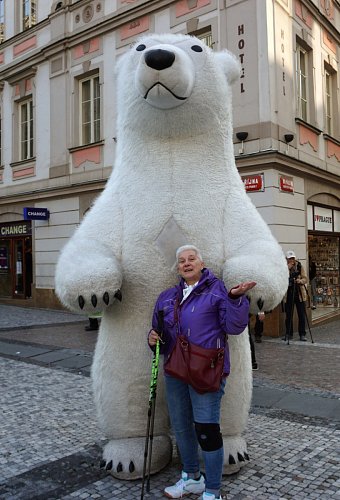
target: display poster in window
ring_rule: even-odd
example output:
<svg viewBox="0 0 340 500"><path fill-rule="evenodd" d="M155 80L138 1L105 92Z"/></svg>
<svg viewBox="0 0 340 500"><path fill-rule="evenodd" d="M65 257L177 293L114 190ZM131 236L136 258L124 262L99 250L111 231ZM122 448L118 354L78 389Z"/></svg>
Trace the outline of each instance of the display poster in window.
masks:
<svg viewBox="0 0 340 500"><path fill-rule="evenodd" d="M0 269L8 269L9 265L7 264L9 263L8 258L8 248L5 246L0 246Z"/></svg>
<svg viewBox="0 0 340 500"><path fill-rule="evenodd" d="M334 232L333 231L333 213L332 209L330 209L322 207L314 206L314 224L315 230L320 231Z"/></svg>

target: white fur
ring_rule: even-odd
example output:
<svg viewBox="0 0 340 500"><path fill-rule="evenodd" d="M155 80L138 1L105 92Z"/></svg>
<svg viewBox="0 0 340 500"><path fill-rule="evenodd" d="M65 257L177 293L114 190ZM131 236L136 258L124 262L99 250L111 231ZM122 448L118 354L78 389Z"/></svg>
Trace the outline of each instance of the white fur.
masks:
<svg viewBox="0 0 340 500"><path fill-rule="evenodd" d="M264 300L264 310L270 310L280 302L286 288L288 276L286 262L281 249L246 194L234 161L232 138L231 82L235 80L239 67L235 57L227 52L216 54L195 38L182 35L152 35L143 38L118 61L118 140L115 167L105 189L61 254L56 273L56 291L65 305L79 312L77 299L80 294L85 298L84 312L92 312L91 295L95 294L98 299L97 310L104 310L92 370L94 393L100 425L110 440L104 452L104 459L113 462L112 475L133 479L141 476L142 443L146 428L151 357L146 341L155 300L160 292L175 283L176 279L159 242L168 226L177 229L168 237L167 250L173 251L184 242L196 245L202 252L204 262L231 287L244 280L255 280L258 284L250 293L252 311L258 312L257 299ZM228 378L222 412L222 427L226 453L226 471L230 453L234 456L238 468L237 452L244 454L247 447L242 434L246 426L251 397L252 379L248 334L246 330L242 335L230 338L232 374ZM169 428L162 379L160 375L157 399L154 452L157 459L153 461L152 472L159 470L170 460L171 453L168 441ZM145 54L154 49L171 51L176 55L173 65L163 70L151 69L145 62ZM123 300L118 303L113 297L117 289L121 289ZM102 298L106 291L110 296L110 305L106 307ZM127 468L131 460L136 467L132 474ZM201 45L202 52L192 51L192 45ZM124 465L122 473L116 470L119 462ZM141 44L145 44L145 50L135 50Z"/></svg>

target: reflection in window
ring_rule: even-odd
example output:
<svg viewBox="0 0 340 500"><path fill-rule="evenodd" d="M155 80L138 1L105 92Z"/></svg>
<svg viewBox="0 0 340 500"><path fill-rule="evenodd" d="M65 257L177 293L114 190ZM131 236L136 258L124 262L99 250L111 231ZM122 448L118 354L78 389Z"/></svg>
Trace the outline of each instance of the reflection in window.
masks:
<svg viewBox="0 0 340 500"><path fill-rule="evenodd" d="M89 144L100 140L100 89L99 76L97 75L88 78L80 82L80 113L81 133L81 137L80 139L81 145Z"/></svg>
<svg viewBox="0 0 340 500"><path fill-rule="evenodd" d="M33 103L32 98L26 101L19 104L19 119L20 141L20 160L24 160L29 159L33 157Z"/></svg>
<svg viewBox="0 0 340 500"><path fill-rule="evenodd" d="M5 39L5 23L4 4L4 0L0 0L0 43L2 43Z"/></svg>
<svg viewBox="0 0 340 500"><path fill-rule="evenodd" d="M36 0L22 0L22 31L26 30L30 28L36 24Z"/></svg>

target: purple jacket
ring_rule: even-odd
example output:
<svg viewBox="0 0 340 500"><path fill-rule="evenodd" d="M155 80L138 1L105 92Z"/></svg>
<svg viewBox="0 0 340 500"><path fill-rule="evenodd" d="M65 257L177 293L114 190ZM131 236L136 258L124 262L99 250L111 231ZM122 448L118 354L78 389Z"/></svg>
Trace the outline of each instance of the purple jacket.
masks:
<svg viewBox="0 0 340 500"><path fill-rule="evenodd" d="M234 299L230 297L224 283L220 280L208 269L204 269L200 280L189 296L178 308L178 325L180 334L188 337L190 342L208 348L216 348L225 346L224 375L230 375L230 359L227 339L227 335L237 335L243 332L248 323L249 303L245 296L241 296ZM158 331L158 314L159 310L164 310L164 325L163 338L164 344L160 344L160 351L164 356L164 364L169 357L176 342L177 334L177 327L175 319L175 304L182 302L184 283L182 278L178 285L162 292L158 298L153 312L152 328Z"/></svg>

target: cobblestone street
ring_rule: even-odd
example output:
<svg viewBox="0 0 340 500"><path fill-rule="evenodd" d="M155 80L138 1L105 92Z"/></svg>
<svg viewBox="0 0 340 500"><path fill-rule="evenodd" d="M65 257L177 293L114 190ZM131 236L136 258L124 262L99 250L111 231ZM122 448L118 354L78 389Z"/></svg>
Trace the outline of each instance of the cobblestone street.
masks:
<svg viewBox="0 0 340 500"><path fill-rule="evenodd" d="M89 498L130 500L140 498L141 481L130 482L117 480L100 470L101 447L105 441L97 427L89 377L89 368L97 332L84 332L86 322L75 316L66 321L57 311L45 318L45 325L33 321L28 311L20 329L12 329L6 315L13 315L13 309L0 305L0 312L6 326L0 330L1 421L0 499L60 499ZM339 458L340 384L339 342L340 320L312 329L314 344L292 341L289 346L281 340L265 338L261 344L256 344L259 371L254 372L254 397L247 432L248 449L251 461L236 475L224 478L224 493L231 499L319 499L340 498ZM151 479L151 492L145 498L163 498L163 487L174 482L179 474L179 463L175 458L173 464ZM22 311L15 307L16 319Z"/></svg>

